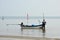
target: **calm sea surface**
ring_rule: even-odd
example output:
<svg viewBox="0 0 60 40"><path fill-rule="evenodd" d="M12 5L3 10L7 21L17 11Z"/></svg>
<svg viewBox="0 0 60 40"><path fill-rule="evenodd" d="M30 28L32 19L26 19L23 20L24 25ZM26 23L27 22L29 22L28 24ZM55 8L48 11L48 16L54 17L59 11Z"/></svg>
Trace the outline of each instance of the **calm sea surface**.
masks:
<svg viewBox="0 0 60 40"><path fill-rule="evenodd" d="M60 38L60 19L58 18L59 19L53 18L54 19L49 18L51 19L46 19L46 23L47 21L46 26L45 33L43 33L41 29L23 29L23 31L21 31L21 29L20 25L16 25L19 24L22 22L24 22L24 24L27 24L27 20L25 19L3 19L5 20L0 19L0 35L10 35L23 36L31 36L38 37L42 37L55 38ZM42 19L30 19L28 20L28 24L40 24L42 21ZM40 20L40 22L38 21ZM8 24L10 25L7 25ZM14 24L14 25L13 26L13 24Z"/></svg>

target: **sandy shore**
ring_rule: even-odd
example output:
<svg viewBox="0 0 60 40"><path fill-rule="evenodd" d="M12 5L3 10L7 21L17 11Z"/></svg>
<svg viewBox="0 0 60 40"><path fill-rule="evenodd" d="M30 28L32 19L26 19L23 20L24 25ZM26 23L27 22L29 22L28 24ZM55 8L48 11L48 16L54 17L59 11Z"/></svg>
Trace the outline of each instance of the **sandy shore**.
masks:
<svg viewBox="0 0 60 40"><path fill-rule="evenodd" d="M0 40L60 40L60 39L56 38L51 38L39 37L35 37L23 36L18 36L6 35L0 35Z"/></svg>

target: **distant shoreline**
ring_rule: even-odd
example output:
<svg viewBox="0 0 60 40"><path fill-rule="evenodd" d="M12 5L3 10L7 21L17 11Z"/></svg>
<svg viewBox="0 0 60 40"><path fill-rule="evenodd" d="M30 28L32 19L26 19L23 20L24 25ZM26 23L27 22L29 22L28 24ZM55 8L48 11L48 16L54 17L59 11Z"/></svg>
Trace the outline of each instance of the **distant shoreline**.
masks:
<svg viewBox="0 0 60 40"><path fill-rule="evenodd" d="M27 19L27 17L21 16L22 17L18 16L0 16L0 19ZM60 16L55 17L57 16L45 16L45 19L60 19ZM29 19L43 19L43 17L41 16L33 16L29 17Z"/></svg>

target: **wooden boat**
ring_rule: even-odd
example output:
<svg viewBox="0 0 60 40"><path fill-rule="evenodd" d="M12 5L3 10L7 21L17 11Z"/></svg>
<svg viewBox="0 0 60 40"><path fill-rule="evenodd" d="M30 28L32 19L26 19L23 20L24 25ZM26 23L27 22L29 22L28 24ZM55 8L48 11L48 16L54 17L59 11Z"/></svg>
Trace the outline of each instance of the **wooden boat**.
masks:
<svg viewBox="0 0 60 40"><path fill-rule="evenodd" d="M43 20L42 24L38 25L24 25L22 21L21 24L21 28L22 28L29 29L27 28L32 29L43 28L45 28L46 20L45 22L44 16L43 14ZM27 20L28 20L28 14L27 16ZM28 22L29 21L27 21L27 22Z"/></svg>
<svg viewBox="0 0 60 40"><path fill-rule="evenodd" d="M38 25L24 25L22 21L21 26L21 28L26 29L40 29L44 27L45 27L46 22L42 22L42 24Z"/></svg>
<svg viewBox="0 0 60 40"><path fill-rule="evenodd" d="M21 28L22 28L29 29L27 28L34 29L39 28L43 25L22 25L21 23Z"/></svg>

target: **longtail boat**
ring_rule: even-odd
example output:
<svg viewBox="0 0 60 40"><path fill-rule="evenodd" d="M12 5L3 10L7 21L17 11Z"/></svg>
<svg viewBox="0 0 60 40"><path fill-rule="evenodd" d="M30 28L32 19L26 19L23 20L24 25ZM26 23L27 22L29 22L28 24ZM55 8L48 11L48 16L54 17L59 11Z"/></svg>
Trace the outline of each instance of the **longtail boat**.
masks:
<svg viewBox="0 0 60 40"><path fill-rule="evenodd" d="M21 28L22 28L29 29L27 28L32 29L42 28L46 28L45 27L46 22L44 18L44 13L43 15L43 19L42 24L36 25L24 25L22 21L21 24ZM27 24L28 22L28 13L27 15Z"/></svg>

